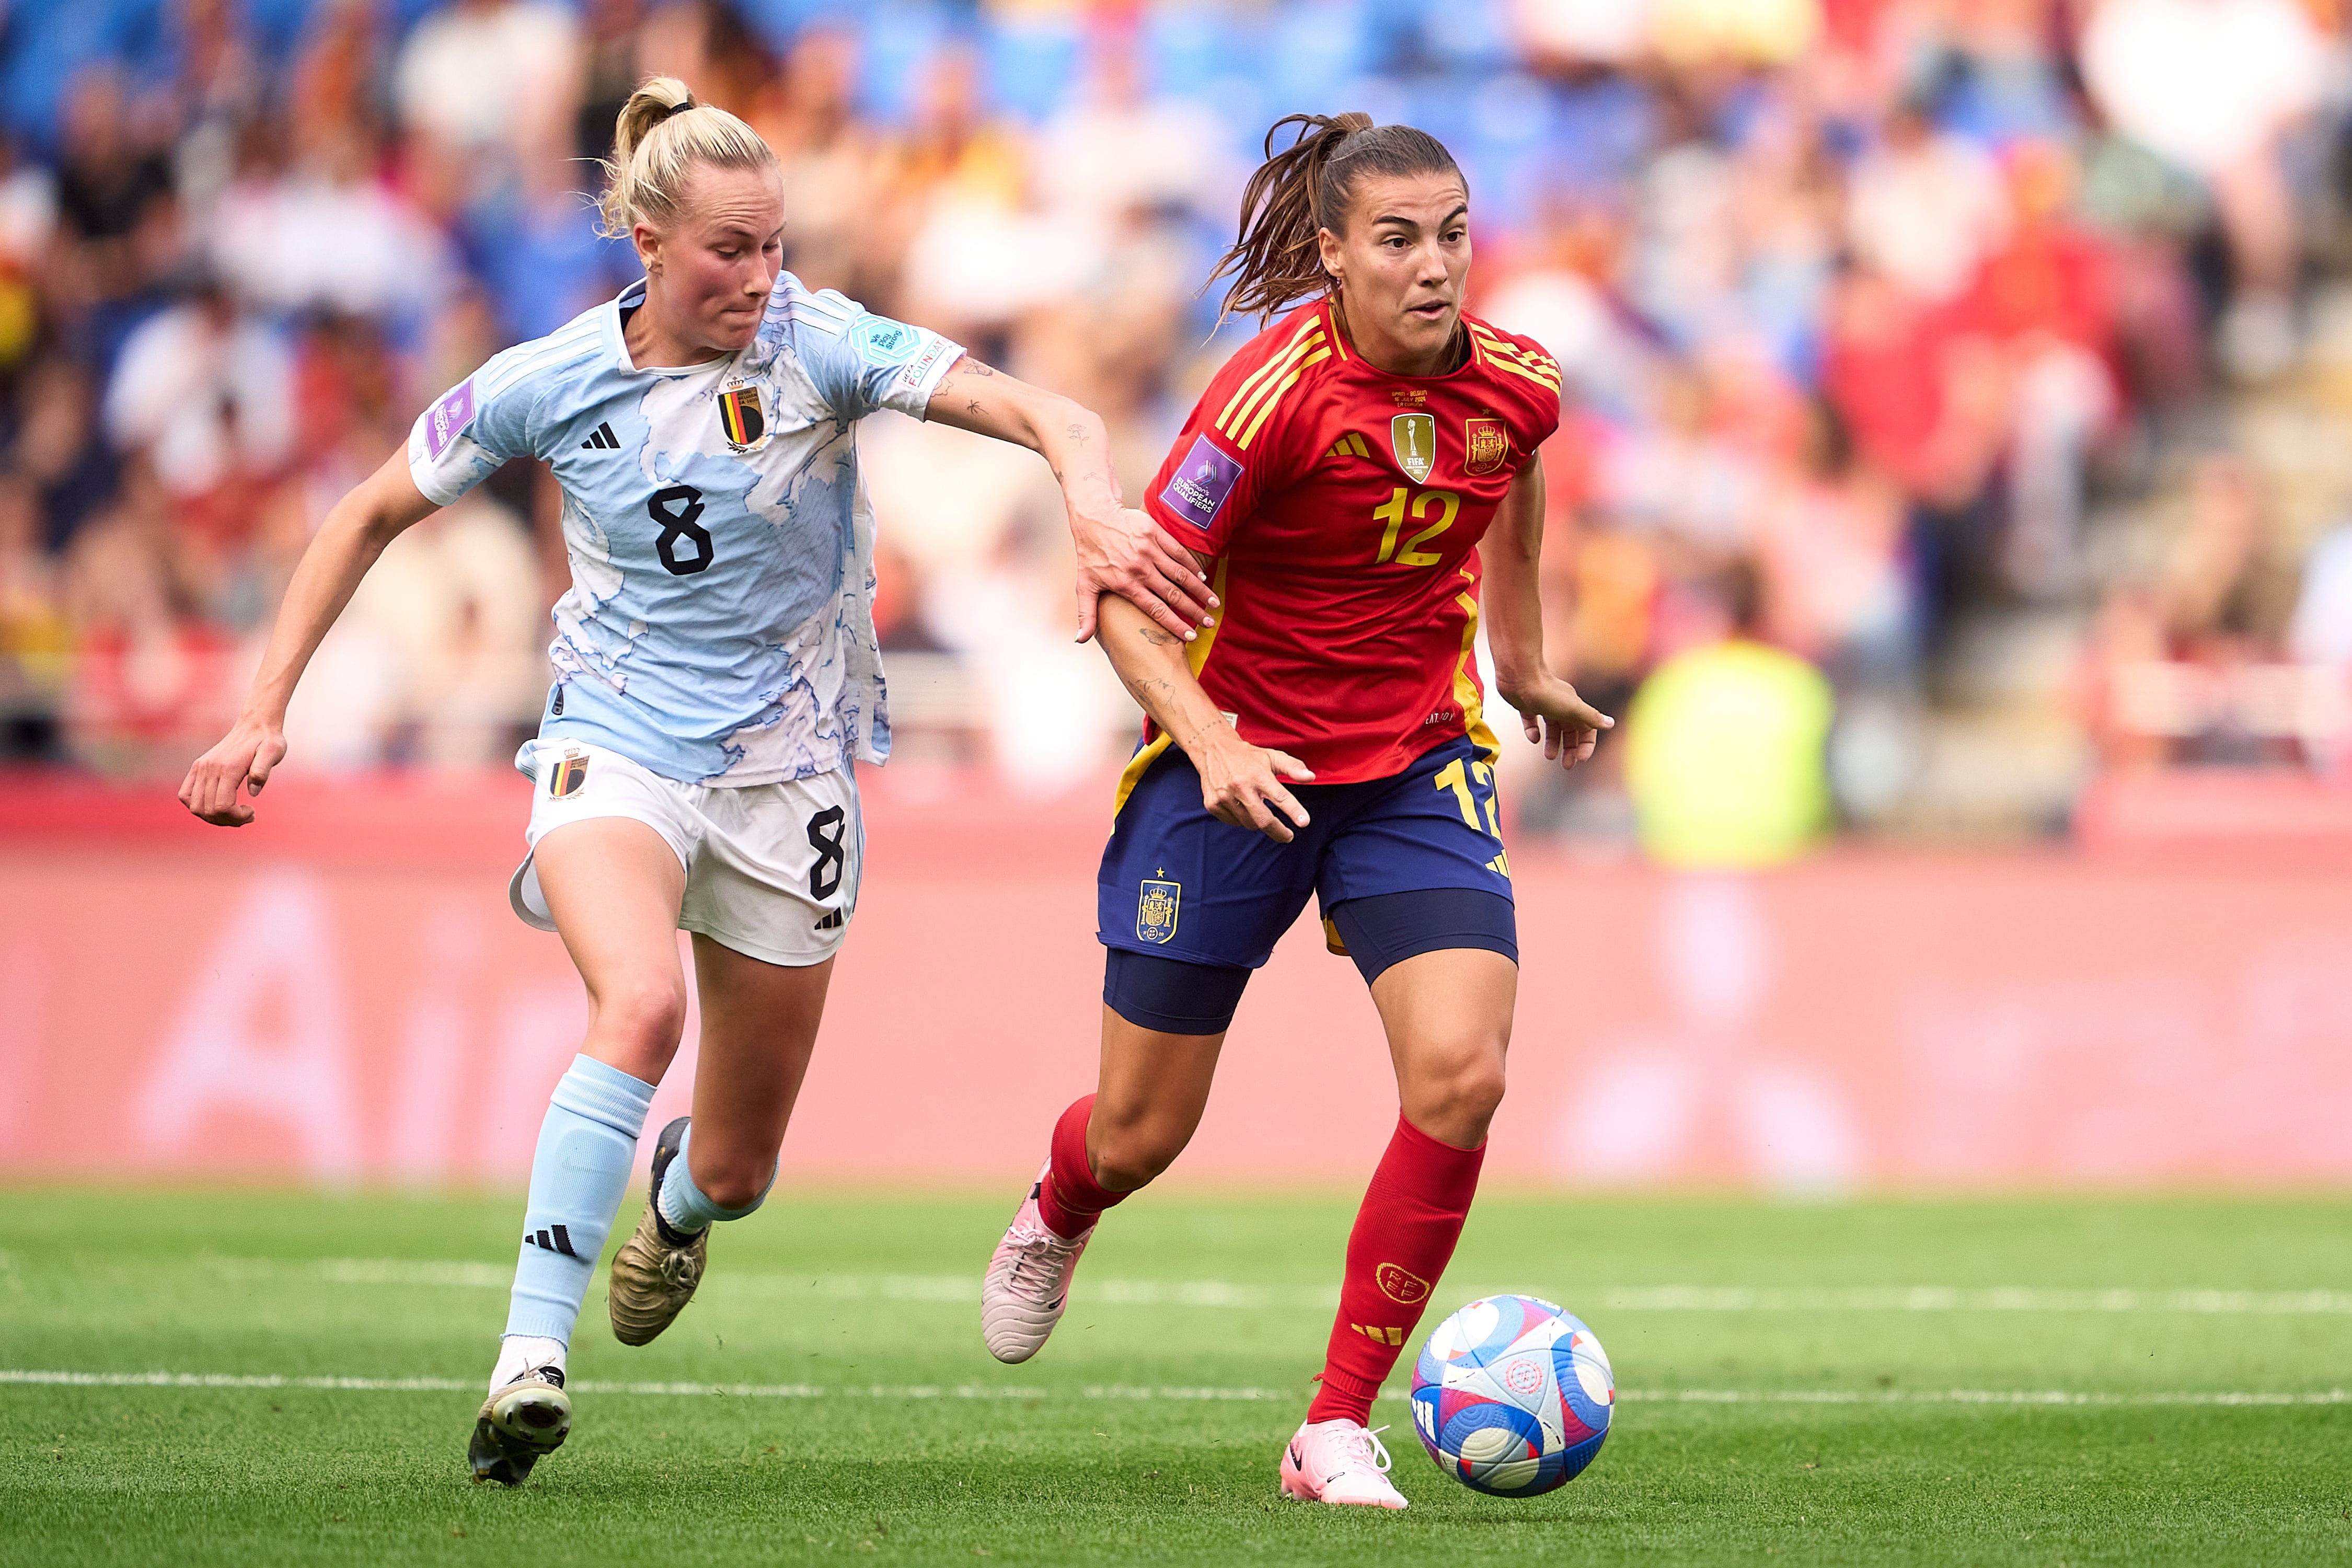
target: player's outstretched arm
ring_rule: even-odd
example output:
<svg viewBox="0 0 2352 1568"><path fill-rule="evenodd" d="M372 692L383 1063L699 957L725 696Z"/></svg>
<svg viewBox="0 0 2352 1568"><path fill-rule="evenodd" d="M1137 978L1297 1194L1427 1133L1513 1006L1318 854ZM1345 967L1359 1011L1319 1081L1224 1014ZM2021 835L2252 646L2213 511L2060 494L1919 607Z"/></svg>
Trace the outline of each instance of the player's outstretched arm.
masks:
<svg viewBox="0 0 2352 1568"><path fill-rule="evenodd" d="M1499 693L1520 715L1527 738L1544 746L1545 756L1569 769L1593 755L1600 731L1613 727L1614 720L1584 702L1571 684L1550 672L1545 658L1538 573L1546 505L1540 456L1531 458L1513 482L1484 542L1484 605Z"/></svg>
<svg viewBox="0 0 2352 1568"><path fill-rule="evenodd" d="M927 404L926 419L1030 447L1045 458L1064 492L1078 560L1078 642L1097 635L1097 602L1107 593L1128 600L1171 634L1191 641L1217 604L1192 555L1140 511L1125 508L1110 458L1108 433L1099 416L1073 400L1009 377L966 353L950 369Z"/></svg>
<svg viewBox="0 0 2352 1568"><path fill-rule="evenodd" d="M1254 746L1242 738L1194 678L1183 644L1124 599L1114 595L1102 599L1099 642L1128 689L1194 764L1202 781L1204 808L1225 823L1255 829L1284 844L1294 839L1293 825L1306 826L1309 815L1280 781L1311 782L1314 776L1303 763L1285 752Z"/></svg>
<svg viewBox="0 0 2352 1568"><path fill-rule="evenodd" d="M254 808L239 797L242 790L257 797L286 750L282 731L285 711L301 673L361 580L393 538L437 509L416 487L404 449L333 506L306 550L289 582L264 657L243 710L229 734L193 763L179 791L179 799L193 814L215 826L240 826L254 819Z"/></svg>

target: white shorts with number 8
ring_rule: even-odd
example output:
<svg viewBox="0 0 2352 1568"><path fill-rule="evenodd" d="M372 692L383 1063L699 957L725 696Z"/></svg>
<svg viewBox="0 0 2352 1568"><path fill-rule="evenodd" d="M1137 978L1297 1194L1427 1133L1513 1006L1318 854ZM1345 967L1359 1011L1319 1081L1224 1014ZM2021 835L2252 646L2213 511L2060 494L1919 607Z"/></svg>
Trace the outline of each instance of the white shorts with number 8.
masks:
<svg viewBox="0 0 2352 1568"><path fill-rule="evenodd" d="M575 821L618 816L642 821L659 834L677 856L688 878L677 925L747 955L778 965L799 967L823 963L838 950L853 915L862 867L863 832L855 777L847 767L805 779L741 786L697 785L665 778L610 749L571 742L535 740L526 745L517 765L536 782L527 839L533 851L546 833ZM509 902L519 916L538 929L554 931L531 858L528 855L509 882Z"/></svg>

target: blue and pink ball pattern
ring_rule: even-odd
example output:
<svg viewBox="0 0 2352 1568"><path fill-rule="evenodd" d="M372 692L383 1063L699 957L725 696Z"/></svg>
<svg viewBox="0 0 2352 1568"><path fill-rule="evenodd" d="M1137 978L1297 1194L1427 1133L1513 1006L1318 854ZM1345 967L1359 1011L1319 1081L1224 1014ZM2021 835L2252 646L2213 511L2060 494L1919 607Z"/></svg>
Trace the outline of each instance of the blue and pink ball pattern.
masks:
<svg viewBox="0 0 2352 1568"><path fill-rule="evenodd" d="M1428 1339L1416 1361L1411 1401L1417 1432L1439 1468L1475 1490L1499 1497L1532 1497L1558 1489L1587 1468L1604 1443L1613 1410L1613 1372L1599 1342L1584 1323L1558 1306L1528 1296L1502 1295L1472 1301L1440 1324Z"/></svg>

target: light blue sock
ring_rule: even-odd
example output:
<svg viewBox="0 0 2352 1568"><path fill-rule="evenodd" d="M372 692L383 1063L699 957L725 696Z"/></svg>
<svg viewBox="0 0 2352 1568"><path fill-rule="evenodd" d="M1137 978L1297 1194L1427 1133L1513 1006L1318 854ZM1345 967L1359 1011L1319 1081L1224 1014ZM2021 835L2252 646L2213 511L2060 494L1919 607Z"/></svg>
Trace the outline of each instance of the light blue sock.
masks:
<svg viewBox="0 0 2352 1568"><path fill-rule="evenodd" d="M567 1346L589 1282L628 1184L636 1142L655 1094L655 1086L582 1054L557 1084L541 1131L532 1167L525 1226L505 1334L551 1338Z"/></svg>
<svg viewBox="0 0 2352 1568"><path fill-rule="evenodd" d="M690 1123L677 1153L667 1167L657 1201L661 1216L673 1230L688 1236L700 1231L715 1222L740 1219L756 1211L763 1203L776 1178L772 1166L766 1187L746 1205L734 1211L719 1206L698 1189L692 1179L687 1155L692 1134Z"/></svg>

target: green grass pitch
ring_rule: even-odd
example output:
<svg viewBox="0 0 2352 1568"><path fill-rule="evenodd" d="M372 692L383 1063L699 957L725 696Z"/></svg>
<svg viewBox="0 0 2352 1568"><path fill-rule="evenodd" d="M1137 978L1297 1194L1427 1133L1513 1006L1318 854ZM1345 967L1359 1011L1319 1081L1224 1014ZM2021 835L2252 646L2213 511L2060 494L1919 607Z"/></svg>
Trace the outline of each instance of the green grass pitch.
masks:
<svg viewBox="0 0 2352 1568"><path fill-rule="evenodd" d="M1410 1512L1370 1516L1277 1501L1273 1468L1317 1366L1350 1203L1147 1194L1111 1217L1084 1265L1071 1313L1037 1361L1000 1368L979 1344L975 1281L1013 1198L783 1196L718 1237L703 1295L664 1340L638 1351L614 1342L594 1286L572 1362L579 1417L572 1441L518 1491L467 1483L461 1451L502 1316L517 1200L36 1190L0 1194L0 1563L950 1563L2300 1564L2352 1559L2351 1312L2352 1203L2158 1200L1788 1205L1491 1195L1479 1206L1431 1317L1485 1289L1521 1289L1563 1301L1594 1325L1624 1390L1609 1444L1585 1477L1542 1500L1492 1500L1443 1479L1417 1446L1402 1397L1411 1352L1381 1407ZM245 1387L30 1381L46 1373L219 1374L285 1381ZM410 1388L319 1387L331 1378L418 1381Z"/></svg>

